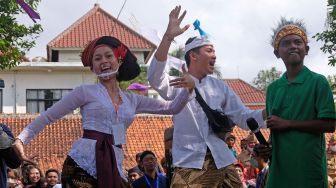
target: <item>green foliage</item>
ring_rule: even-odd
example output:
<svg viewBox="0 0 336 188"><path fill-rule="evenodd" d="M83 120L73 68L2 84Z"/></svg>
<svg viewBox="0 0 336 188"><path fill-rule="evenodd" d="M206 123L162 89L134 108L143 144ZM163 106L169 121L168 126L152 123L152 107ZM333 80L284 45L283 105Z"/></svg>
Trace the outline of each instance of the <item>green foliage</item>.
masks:
<svg viewBox="0 0 336 188"><path fill-rule="evenodd" d="M329 54L328 59L329 60L328 65L335 66L336 64L336 0L328 0L328 13L327 26L326 30L320 33L318 33L312 38L316 38L317 41L321 41L325 43L324 44L321 48L321 49L324 53Z"/></svg>
<svg viewBox="0 0 336 188"><path fill-rule="evenodd" d="M148 85L147 82L148 84L147 77L147 68L146 66L142 66L141 69L140 75L134 79L129 81L123 81L119 83L119 86L122 90L126 90L129 85L133 83L139 83L144 85ZM135 92L136 93L135 91L131 91L131 92Z"/></svg>
<svg viewBox="0 0 336 188"><path fill-rule="evenodd" d="M27 51L28 51L35 45L35 41L41 31L42 33L42 28L40 24L34 24L30 26L26 26L18 23L16 17L18 15L23 13L23 11L19 5L13 0L1 0L0 3L0 69L11 68L18 65ZM35 9L40 1L41 0L26 0L25 2L32 6Z"/></svg>
<svg viewBox="0 0 336 188"><path fill-rule="evenodd" d="M219 71L219 67L215 65L213 74L219 79L222 79L222 74L220 70Z"/></svg>
<svg viewBox="0 0 336 188"><path fill-rule="evenodd" d="M267 91L266 90L270 83L271 83L275 80L279 78L282 73L281 71L277 71L275 67L273 67L269 70L263 70L259 71L259 72L256 78L253 79L253 84L259 89L263 91Z"/></svg>
<svg viewBox="0 0 336 188"><path fill-rule="evenodd" d="M335 75L331 75L327 76L327 79L332 90L336 90L336 73Z"/></svg>
<svg viewBox="0 0 336 188"><path fill-rule="evenodd" d="M169 55L175 57L179 59L184 60L184 50L182 46L178 47L178 48L173 50L173 51L169 53Z"/></svg>

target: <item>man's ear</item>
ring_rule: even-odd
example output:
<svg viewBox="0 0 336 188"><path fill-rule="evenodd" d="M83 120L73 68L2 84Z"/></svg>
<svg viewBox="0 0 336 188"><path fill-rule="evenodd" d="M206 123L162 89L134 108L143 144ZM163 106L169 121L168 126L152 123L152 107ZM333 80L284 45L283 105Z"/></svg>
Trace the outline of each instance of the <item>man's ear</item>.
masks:
<svg viewBox="0 0 336 188"><path fill-rule="evenodd" d="M198 56L196 55L198 54L193 51L191 51L190 54L190 59L194 60L195 61L196 61Z"/></svg>
<svg viewBox="0 0 336 188"><path fill-rule="evenodd" d="M306 49L306 54L304 55L308 55L308 53L310 48L307 44Z"/></svg>
<svg viewBox="0 0 336 188"><path fill-rule="evenodd" d="M275 56L279 59L280 58L278 50L274 49L273 53L274 53Z"/></svg>

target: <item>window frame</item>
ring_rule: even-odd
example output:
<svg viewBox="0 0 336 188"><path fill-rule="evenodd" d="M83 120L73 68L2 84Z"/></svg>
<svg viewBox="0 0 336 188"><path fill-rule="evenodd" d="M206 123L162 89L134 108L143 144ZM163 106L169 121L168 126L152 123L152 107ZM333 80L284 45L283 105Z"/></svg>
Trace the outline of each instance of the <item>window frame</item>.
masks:
<svg viewBox="0 0 336 188"><path fill-rule="evenodd" d="M72 88L70 89L63 88L51 89L45 88L47 89L26 89L26 113L40 113L45 111L54 104L67 94L73 90ZM31 103L29 102L33 102L36 107L36 112L30 112L28 108L28 103ZM51 92L53 98L50 99L46 98L45 97L46 94L44 93L47 91ZM54 93L58 91L62 92L60 98L54 98ZM36 97L34 98L30 96L28 96L29 92L36 92ZM40 105L40 102L44 102L44 108L46 109L41 109ZM46 105L46 102L51 102L51 105ZM43 91L44 96L38 96L41 95L41 91Z"/></svg>

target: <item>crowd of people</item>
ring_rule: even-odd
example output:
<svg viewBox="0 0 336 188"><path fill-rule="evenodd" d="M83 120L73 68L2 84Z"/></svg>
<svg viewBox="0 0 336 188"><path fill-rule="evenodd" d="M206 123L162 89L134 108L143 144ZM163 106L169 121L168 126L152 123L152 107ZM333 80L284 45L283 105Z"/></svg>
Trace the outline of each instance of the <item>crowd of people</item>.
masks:
<svg viewBox="0 0 336 188"><path fill-rule="evenodd" d="M307 32L303 22L299 20L290 20L282 19L274 30L271 41L275 56L283 61L286 71L281 78L270 84L266 93L266 110L252 110L245 106L240 99L224 81L210 76L214 71L216 60L215 48L212 42L201 29L198 22L194 23L195 29L199 30L201 36L189 38L184 45L186 65L182 67L182 76L171 78L166 70L169 49L174 39L186 31L190 25L180 26L186 14L179 5L170 12L168 26L150 64L148 71L148 80L152 88L156 90L165 101L158 100L121 90L118 83L131 80L139 75L140 69L135 56L123 42L113 36L102 36L90 41L83 51L81 58L83 66L89 67L99 80L98 84L84 85L77 87L24 128L20 134L14 139L11 149L21 162L32 164L26 167L22 178L25 187L33 186L38 187L48 186L42 180L42 173L33 161L25 155L24 148L47 125L61 118L79 107L82 117L83 137L75 141L64 162L61 175L53 169L48 170L44 179L48 182L59 183L59 178L63 187L90 187L127 188L167 187L182 188L186 187L261 188L311 188L335 186L335 157L327 163L326 158L335 153L335 139L330 142L327 151L324 133L335 131L336 120L335 105L330 87L325 77L308 69L304 64L304 59L309 50ZM141 113L166 114L173 115L173 128L165 133L165 158L162 162L163 170L154 152L147 150L136 155L138 165L128 170L128 174L124 174L122 165L124 157L123 146L126 142L126 131L134 119L135 115ZM271 131L268 143L259 143L253 132L241 141L241 152L234 151L235 136L229 133L233 125L249 131L248 119L253 119L257 125L253 131L257 132L262 128L267 128ZM18 180L16 173L9 170L8 177ZM333 170L328 178L327 169L331 166Z"/></svg>
<svg viewBox="0 0 336 188"><path fill-rule="evenodd" d="M242 188L264 188L266 183L270 160L269 155L263 153L264 149L262 145L258 144L258 141L251 131L247 137L240 140L240 153L237 153L234 149L236 142L236 137L232 134L228 134L225 141L232 152L236 155L237 160L234 164L235 169L242 183ZM146 150L136 154L135 158L137 165L125 171L125 176L133 188L141 188L156 187L165 188L170 186L167 174L168 172L166 158L164 157L159 161L154 151ZM7 188L61 188L61 178L60 171L56 169L49 169L44 173L40 170L38 166L26 164L16 169L7 168ZM327 148L328 180L328 187L333 188L336 182L336 134L334 134L329 141Z"/></svg>
<svg viewBox="0 0 336 188"><path fill-rule="evenodd" d="M7 188L60 188L62 187L60 183L60 172L56 169L52 169L54 168L48 169L44 174L37 166L33 165L23 165L22 167L15 169L7 168Z"/></svg>

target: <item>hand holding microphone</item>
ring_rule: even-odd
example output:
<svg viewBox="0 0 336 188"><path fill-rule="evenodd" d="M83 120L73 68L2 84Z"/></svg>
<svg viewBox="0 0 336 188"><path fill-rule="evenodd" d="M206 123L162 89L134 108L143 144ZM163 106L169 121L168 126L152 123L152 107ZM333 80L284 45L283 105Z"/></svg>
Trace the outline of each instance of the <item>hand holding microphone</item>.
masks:
<svg viewBox="0 0 336 188"><path fill-rule="evenodd" d="M267 157L271 158L272 148L271 146L266 140L260 131L259 129L258 131L259 126L257 122L254 118L248 118L247 121L246 121L249 128L255 135L260 144L264 145L265 148L259 148L259 153L264 156L269 156Z"/></svg>
<svg viewBox="0 0 336 188"><path fill-rule="evenodd" d="M255 135L260 144L262 144L268 146L269 146L268 142L266 141L264 137L260 131L259 129L258 131L259 126L255 119L253 118L248 118L247 121L246 121L249 128Z"/></svg>

